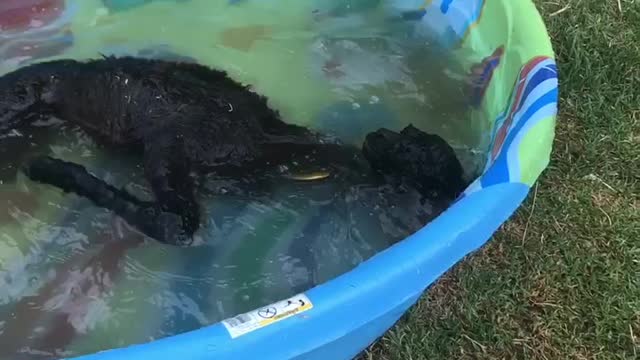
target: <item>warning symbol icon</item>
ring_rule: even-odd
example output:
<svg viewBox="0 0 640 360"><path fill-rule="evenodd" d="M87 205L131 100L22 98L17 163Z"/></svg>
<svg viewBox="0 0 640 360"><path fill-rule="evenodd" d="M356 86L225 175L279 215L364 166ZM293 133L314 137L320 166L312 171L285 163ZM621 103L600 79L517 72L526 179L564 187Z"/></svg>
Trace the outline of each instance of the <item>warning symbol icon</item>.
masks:
<svg viewBox="0 0 640 360"><path fill-rule="evenodd" d="M273 318L277 313L277 309L274 307L268 307L258 310L258 312L257 312L260 317L267 319Z"/></svg>

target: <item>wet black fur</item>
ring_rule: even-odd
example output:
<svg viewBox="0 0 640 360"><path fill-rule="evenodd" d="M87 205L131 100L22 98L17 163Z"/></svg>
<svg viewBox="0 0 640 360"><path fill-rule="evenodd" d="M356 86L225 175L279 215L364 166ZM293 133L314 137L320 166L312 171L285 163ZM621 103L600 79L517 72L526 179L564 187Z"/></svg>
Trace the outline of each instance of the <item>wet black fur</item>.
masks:
<svg viewBox="0 0 640 360"><path fill-rule="evenodd" d="M48 157L38 157L23 165L23 169L30 178L88 198L98 205L110 209L151 237L163 242L182 245L189 244L200 223L200 209L195 199L195 182L192 173L202 173L217 167L246 168L296 154L325 152L327 159L347 152L360 157L358 150L331 144L322 144L318 135L302 127L283 122L277 112L269 108L265 98L229 78L225 73L195 64L133 58L109 58L84 62L62 60L32 65L0 77L0 133L23 129L35 113L53 115L80 127L100 144L111 148L124 149L143 155L145 175L156 197L156 202L142 202L122 189L117 189L88 173L82 166ZM381 174L410 183L427 196L449 201L463 189L462 169L451 148L439 137L408 127L401 134L382 129L367 136L362 153L373 169Z"/></svg>

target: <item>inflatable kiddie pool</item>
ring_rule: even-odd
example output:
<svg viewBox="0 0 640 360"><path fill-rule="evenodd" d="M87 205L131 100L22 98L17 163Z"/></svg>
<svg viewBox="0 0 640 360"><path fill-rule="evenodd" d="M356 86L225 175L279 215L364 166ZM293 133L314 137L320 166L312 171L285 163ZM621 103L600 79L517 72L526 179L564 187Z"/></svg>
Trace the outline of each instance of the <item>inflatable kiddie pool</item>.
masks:
<svg viewBox="0 0 640 360"><path fill-rule="evenodd" d="M487 161L483 172L447 211L415 234L372 257L347 273L293 297L197 330L145 343L84 356L80 359L348 359L355 356L390 328L436 279L467 254L483 245L503 222L517 209L548 162L553 138L557 103L557 72L550 43L542 21L532 1L492 0L374 0L368 1L345 1L347 10L379 6L407 21L415 42L430 41L462 58L474 80L468 100L473 103L472 119L483 132ZM262 62L260 55L238 57L237 52L248 51L267 30L260 26L243 27L244 32L230 34L236 53L219 52L215 60L201 48L213 42L211 35L200 29L190 30L187 20L179 25L187 30L166 30L163 21L180 17L181 7L200 5L203 12L209 7L219 13L219 21L232 23L242 17L245 5L263 8L262 16L244 22L269 25L274 12L289 14L285 2L248 0L212 3L201 0L67 0L9 0L0 5L3 36L2 58L3 70L38 60L59 57L93 58L97 52L110 53L126 52L125 48L146 49L138 52L162 52L165 46L182 55L225 68L229 72L242 78L243 73L232 64L245 60L247 66L261 66L265 70L255 77L266 85L282 64ZM281 98L298 103L306 109L313 109L316 103L296 89L286 91ZM73 29L86 29L96 25L119 28L111 32L107 41ZM301 16L298 9L289 15L303 23L312 17ZM312 0L304 12L317 13ZM162 46L152 47L155 38L162 38ZM264 93L277 89L265 85ZM349 22L352 18L343 15L342 21Z"/></svg>

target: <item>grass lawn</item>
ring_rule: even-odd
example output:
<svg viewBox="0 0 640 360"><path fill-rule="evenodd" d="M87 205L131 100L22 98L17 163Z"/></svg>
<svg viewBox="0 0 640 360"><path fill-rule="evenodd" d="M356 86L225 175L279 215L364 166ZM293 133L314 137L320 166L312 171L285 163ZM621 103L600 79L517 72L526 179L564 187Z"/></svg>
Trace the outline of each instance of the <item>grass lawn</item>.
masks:
<svg viewBox="0 0 640 360"><path fill-rule="evenodd" d="M523 206L483 249L470 256L440 279L402 321L364 355L366 359L640 359L640 0L537 0L537 4L545 19L557 54L560 72L561 103L552 162Z"/></svg>

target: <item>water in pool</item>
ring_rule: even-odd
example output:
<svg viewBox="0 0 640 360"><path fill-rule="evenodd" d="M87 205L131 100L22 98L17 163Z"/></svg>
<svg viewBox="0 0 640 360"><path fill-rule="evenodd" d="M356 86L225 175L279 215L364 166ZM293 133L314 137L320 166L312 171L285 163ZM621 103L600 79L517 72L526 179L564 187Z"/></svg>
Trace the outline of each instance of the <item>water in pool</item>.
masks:
<svg viewBox="0 0 640 360"><path fill-rule="evenodd" d="M248 176L205 179L200 196L208 220L200 232L205 244L192 248L174 248L143 239L111 214L78 197L63 194L53 188L31 182L14 169L30 154L46 152L84 165L101 178L143 196L150 196L138 160L100 149L81 131L62 125L53 130L44 126L31 134L5 133L0 142L0 358L43 358L78 355L147 341L195 329L309 289L346 271L421 227L421 222L396 220L410 218L417 205L415 196L399 196L386 206L369 206L379 190L365 184L307 183L282 182ZM31 0L0 3L0 69L3 73L29 63L52 58L91 58L102 54L131 55L196 61L228 71L231 76L266 95L287 121L306 125L357 146L367 132L382 127L398 130L410 123L445 137L458 151L469 177L483 165L473 151L481 146L476 127L470 123L464 92L467 81L457 62L435 45L413 39L406 26L383 1L286 1L130 0Z"/></svg>

